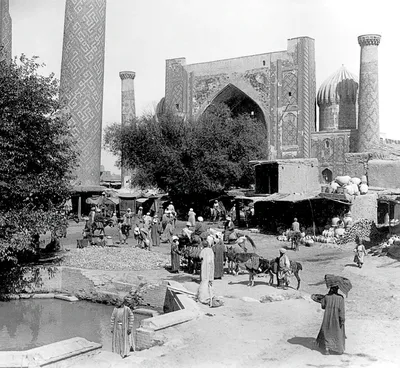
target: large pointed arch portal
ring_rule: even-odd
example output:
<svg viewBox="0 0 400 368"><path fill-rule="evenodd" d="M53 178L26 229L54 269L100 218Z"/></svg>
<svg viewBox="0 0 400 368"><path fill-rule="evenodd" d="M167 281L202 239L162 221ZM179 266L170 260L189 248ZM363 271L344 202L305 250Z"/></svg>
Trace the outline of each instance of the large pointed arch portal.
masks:
<svg viewBox="0 0 400 368"><path fill-rule="evenodd" d="M245 93L243 91L231 84L229 84L219 92L214 98L210 105L206 108L204 112L205 112L215 106L222 103L228 106L232 112L233 116L237 116L241 114L247 113L262 123L266 128L266 123L265 118L263 112L257 103Z"/></svg>

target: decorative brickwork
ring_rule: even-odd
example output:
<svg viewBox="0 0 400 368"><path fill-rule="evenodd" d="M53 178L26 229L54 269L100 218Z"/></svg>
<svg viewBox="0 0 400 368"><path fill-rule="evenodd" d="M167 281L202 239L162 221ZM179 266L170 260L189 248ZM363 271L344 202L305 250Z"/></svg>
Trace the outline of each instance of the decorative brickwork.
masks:
<svg viewBox="0 0 400 368"><path fill-rule="evenodd" d="M121 79L121 125L123 126L130 123L134 120L136 116L135 103L135 93L134 86L135 72L131 71L120 71L119 75ZM130 171L125 167L121 167L121 179L124 184L125 182L125 177L131 175Z"/></svg>
<svg viewBox="0 0 400 368"><path fill-rule="evenodd" d="M315 131L315 100L316 88L315 65L315 59L314 40L309 38L300 38L298 41L298 56L299 60L298 63L299 87L298 85L299 93L299 103L301 112L299 115L299 128L302 129L303 141L303 145L302 149L303 153L303 157L307 158L310 157L311 149L311 133Z"/></svg>
<svg viewBox="0 0 400 368"><path fill-rule="evenodd" d="M9 0L0 0L0 60L5 59L11 61L12 55L12 21L9 12Z"/></svg>
<svg viewBox="0 0 400 368"><path fill-rule="evenodd" d="M346 171L345 158L346 154L349 152L351 135L354 132L350 130L338 130L334 131L313 133L311 145L312 148L311 153L312 157L318 158L319 163L320 179L321 182L325 182L322 172L327 169L331 171L333 178L340 175L354 175Z"/></svg>
<svg viewBox="0 0 400 368"><path fill-rule="evenodd" d="M186 80L187 74L184 69L183 65L185 65L185 58L179 59L172 59L166 61L166 87L165 102L168 108L173 111L180 112L184 111L185 102L184 87L187 83Z"/></svg>
<svg viewBox="0 0 400 368"><path fill-rule="evenodd" d="M298 142L297 138L298 134L297 117L295 114L290 112L291 113L285 113L284 117L282 119L283 124L282 133L282 144L285 146L297 146Z"/></svg>
<svg viewBox="0 0 400 368"><path fill-rule="evenodd" d="M379 118L379 101L378 78L378 47L381 35L364 35L358 37L358 41L361 47L360 66L360 73L358 123L358 139L357 152L366 152L374 150L379 146L380 139Z"/></svg>
<svg viewBox="0 0 400 368"><path fill-rule="evenodd" d="M124 125L132 121L136 117L135 102L135 93L134 86L135 72L129 71L124 71L119 73L121 80L121 124Z"/></svg>
<svg viewBox="0 0 400 368"><path fill-rule="evenodd" d="M80 154L76 185L90 186L99 185L100 179L103 91L104 68L106 0L66 0L63 48L61 71L61 82L60 95L61 101L71 116L69 122L74 136L77 141L77 148Z"/></svg>
<svg viewBox="0 0 400 368"><path fill-rule="evenodd" d="M269 53L188 65L184 58L166 60L166 78L165 99L166 105L173 110L192 118L197 119L214 103L227 103L232 100L232 94L228 93L237 90L241 91L235 95L243 102L243 108L258 115L266 126L268 134L268 140L266 144L270 159L285 157L310 157L310 140L311 132L315 130L315 71L314 40L307 37L288 40L288 51Z"/></svg>

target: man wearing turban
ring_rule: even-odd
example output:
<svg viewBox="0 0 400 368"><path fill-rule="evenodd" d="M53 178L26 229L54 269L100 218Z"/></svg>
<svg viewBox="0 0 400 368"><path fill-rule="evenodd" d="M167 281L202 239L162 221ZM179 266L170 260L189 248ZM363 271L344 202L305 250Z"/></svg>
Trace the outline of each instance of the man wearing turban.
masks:
<svg viewBox="0 0 400 368"><path fill-rule="evenodd" d="M280 251L280 255L278 265L278 272L277 276L278 280L278 287L281 286L285 288L289 285L289 282L288 277L290 273L291 269L290 261L289 258L286 253L286 248L282 248L278 251Z"/></svg>

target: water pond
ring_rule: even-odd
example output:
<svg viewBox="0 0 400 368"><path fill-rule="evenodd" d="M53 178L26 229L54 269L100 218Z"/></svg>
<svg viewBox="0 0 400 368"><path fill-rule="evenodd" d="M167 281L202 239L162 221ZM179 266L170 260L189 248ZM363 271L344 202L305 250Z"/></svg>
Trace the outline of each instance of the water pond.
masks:
<svg viewBox="0 0 400 368"><path fill-rule="evenodd" d="M15 300L7 302L0 302L0 350L25 350L74 337L82 337L88 340L102 344L105 350L111 351L111 327L110 322L113 306L110 306L82 301L72 303L55 299L32 299L30 300ZM135 328L141 319L135 317Z"/></svg>

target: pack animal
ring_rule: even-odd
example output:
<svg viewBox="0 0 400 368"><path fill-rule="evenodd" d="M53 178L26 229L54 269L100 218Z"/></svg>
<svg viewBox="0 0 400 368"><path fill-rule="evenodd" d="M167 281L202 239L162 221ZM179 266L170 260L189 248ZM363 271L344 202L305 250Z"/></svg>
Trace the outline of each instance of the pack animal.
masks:
<svg viewBox="0 0 400 368"><path fill-rule="evenodd" d="M193 246L189 245L184 248L183 253L184 258L187 260L188 272L194 274L201 268L201 264L200 253L203 248L199 246Z"/></svg>
<svg viewBox="0 0 400 368"><path fill-rule="evenodd" d="M256 274L268 272L270 266L268 260L261 257L255 253L237 253L234 258L235 263L240 267L244 267L248 271L249 275L249 281L248 286L253 287L254 285L254 278Z"/></svg>
<svg viewBox="0 0 400 368"><path fill-rule="evenodd" d="M278 282L277 287L281 286L279 282L279 280L277 276L279 268L279 257L278 257L269 261L269 267L267 271L269 273L270 277L269 284L273 286L273 280L274 274L277 278ZM290 269L292 274L296 277L297 281L297 290L299 290L301 282L299 272L304 269L303 268L301 264L301 263L291 260L290 263Z"/></svg>

